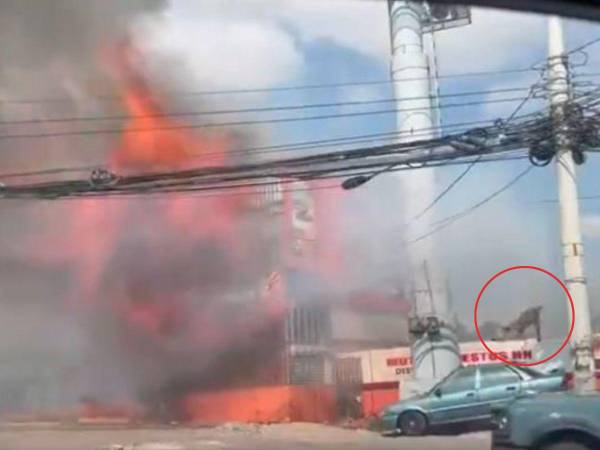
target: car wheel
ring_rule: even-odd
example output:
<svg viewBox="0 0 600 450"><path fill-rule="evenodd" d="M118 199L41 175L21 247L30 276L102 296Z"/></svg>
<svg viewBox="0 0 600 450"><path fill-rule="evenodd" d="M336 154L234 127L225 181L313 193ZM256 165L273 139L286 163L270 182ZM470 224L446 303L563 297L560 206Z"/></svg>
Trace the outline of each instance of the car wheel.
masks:
<svg viewBox="0 0 600 450"><path fill-rule="evenodd" d="M572 441L561 441L563 442L554 443L542 446L539 450L593 450L592 448L584 444L578 442Z"/></svg>
<svg viewBox="0 0 600 450"><path fill-rule="evenodd" d="M426 433L427 425L427 420L425 416L421 413L416 411L407 411L400 416L398 420L398 427L401 431L403 435L410 436L420 436Z"/></svg>

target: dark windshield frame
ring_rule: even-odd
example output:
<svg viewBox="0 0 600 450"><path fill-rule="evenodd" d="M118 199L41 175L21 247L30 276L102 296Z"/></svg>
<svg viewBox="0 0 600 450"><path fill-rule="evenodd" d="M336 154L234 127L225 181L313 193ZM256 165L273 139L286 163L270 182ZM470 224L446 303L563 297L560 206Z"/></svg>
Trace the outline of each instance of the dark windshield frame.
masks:
<svg viewBox="0 0 600 450"><path fill-rule="evenodd" d="M596 21L600 21L600 9L595 0L467 0L461 4L475 6L493 8L498 8L533 13L555 15L566 17ZM455 4L457 0L429 0L436 3Z"/></svg>
<svg viewBox="0 0 600 450"><path fill-rule="evenodd" d="M467 367L463 366L460 366L453 370L438 382L429 390L424 394L425 398L429 396L445 382L456 373L459 371L463 370Z"/></svg>
<svg viewBox="0 0 600 450"><path fill-rule="evenodd" d="M539 378L544 376L546 375L542 372L529 367L516 367L518 368L513 368L513 370L522 372L529 376L533 378Z"/></svg>

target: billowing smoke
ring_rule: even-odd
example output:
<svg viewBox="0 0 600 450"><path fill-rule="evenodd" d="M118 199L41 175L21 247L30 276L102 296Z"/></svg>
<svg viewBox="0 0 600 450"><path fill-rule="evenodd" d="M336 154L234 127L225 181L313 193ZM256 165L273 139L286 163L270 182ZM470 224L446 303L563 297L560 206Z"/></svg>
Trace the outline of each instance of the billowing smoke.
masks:
<svg viewBox="0 0 600 450"><path fill-rule="evenodd" d="M135 0L123 2L117 0L82 2L75 0L58 0L54 2L24 2L17 0L1 0L0 5L0 52L2 59L0 66L0 116L3 122L12 122L24 119L46 119L56 117L68 117L113 112L120 106L116 101L100 101L101 97L115 95L114 86L101 68L105 46L117 37L126 34L131 26L146 16L159 14L167 5L167 0ZM106 140L72 138L64 145L64 140L57 139L43 140L3 139L0 148L13 151L4 151L2 166L4 170L29 170L38 168L42 164L58 166L100 162L101 158L95 157L99 150L106 147ZM53 126L47 123L16 125L5 124L0 127L2 135L34 134L72 130L78 124L61 124ZM100 125L115 125L114 121Z"/></svg>
<svg viewBox="0 0 600 450"><path fill-rule="evenodd" d="M91 81L97 74L96 68L99 46L104 41L126 32L133 21L141 15L159 12L166 6L167 0L133 0L125 1L113 0L85 2L74 0L58 0L51 2L25 2L17 0L1 0L0 5L0 52L3 56L3 64L0 69L3 89L12 89L21 87L23 92L32 95L31 88L38 86L49 88L57 75L62 83L53 84L54 89L64 87L65 76Z"/></svg>
<svg viewBox="0 0 600 450"><path fill-rule="evenodd" d="M2 202L0 209L5 218L0 225L0 238L5 250L1 254L0 343L0 391L4 392L0 413L75 410L83 397L87 403L135 403L164 409L165 403L190 390L250 382L255 377L270 376L275 339L280 330L279 316L261 307L261 282L268 276L270 243L264 226L266 218L243 197L172 197L151 200L126 199L39 203ZM133 114L125 105L154 93L145 70L135 62L115 63L118 45L139 18L162 11L167 2L159 0L81 2L76 0L60 0L48 3L1 0L0 5L0 50L6 63L0 68L0 96L5 102L0 112L3 121L118 112ZM229 158L227 151L242 138L227 131L214 135L168 133L116 134L90 139L83 137L48 139L3 139L0 146L4 153L1 173L88 164L111 164L119 170L143 168L150 169L209 164L196 157L203 152L212 154L209 163L218 164ZM81 123L51 125L44 123L1 126L2 135L57 132L82 129ZM108 121L94 126L116 128L140 125L134 119ZM135 73L147 80L139 85ZM174 152L174 157L162 158L167 152Z"/></svg>

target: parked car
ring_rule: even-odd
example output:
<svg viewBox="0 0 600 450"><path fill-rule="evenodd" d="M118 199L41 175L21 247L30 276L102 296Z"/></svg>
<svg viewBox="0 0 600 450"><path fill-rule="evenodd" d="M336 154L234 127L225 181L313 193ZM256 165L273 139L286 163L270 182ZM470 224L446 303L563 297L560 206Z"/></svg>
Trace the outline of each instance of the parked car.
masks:
<svg viewBox="0 0 600 450"><path fill-rule="evenodd" d="M380 414L381 426L384 435L422 435L439 431L457 432L466 429L491 429L491 407L505 405L521 394L527 392L543 392L565 390L568 384L568 377L561 371L542 373L529 368L514 367L502 364L488 364L484 365L458 368L424 394L388 406Z"/></svg>
<svg viewBox="0 0 600 450"><path fill-rule="evenodd" d="M492 421L495 425L492 442L493 450L517 449L538 450L600 450L600 395L594 394L584 394L578 395L570 392L566 393L543 394L518 399L503 408L494 408Z"/></svg>

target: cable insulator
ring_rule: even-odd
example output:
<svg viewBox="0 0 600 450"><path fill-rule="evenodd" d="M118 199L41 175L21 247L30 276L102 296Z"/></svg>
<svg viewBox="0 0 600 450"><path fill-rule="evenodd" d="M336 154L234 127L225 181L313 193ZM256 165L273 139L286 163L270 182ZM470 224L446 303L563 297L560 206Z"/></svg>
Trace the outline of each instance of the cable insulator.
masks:
<svg viewBox="0 0 600 450"><path fill-rule="evenodd" d="M475 128L471 130L470 130L465 133L468 137L479 139L487 139L489 135L489 133L487 129L483 128Z"/></svg>
<svg viewBox="0 0 600 450"><path fill-rule="evenodd" d="M104 169L94 169L90 177L90 184L95 187L100 187L113 186L118 183L120 177Z"/></svg>
<svg viewBox="0 0 600 450"><path fill-rule="evenodd" d="M572 151L572 157L574 162L578 165L582 165L584 164L586 160L586 156L584 152L578 149Z"/></svg>
<svg viewBox="0 0 600 450"><path fill-rule="evenodd" d="M550 164L555 154L554 146L548 142L541 143L536 143L531 146L529 150L528 157L532 165L539 167L544 167Z"/></svg>
<svg viewBox="0 0 600 450"><path fill-rule="evenodd" d="M494 127L500 128L501 129L505 127L506 125L505 120L501 118L497 118L493 123Z"/></svg>

